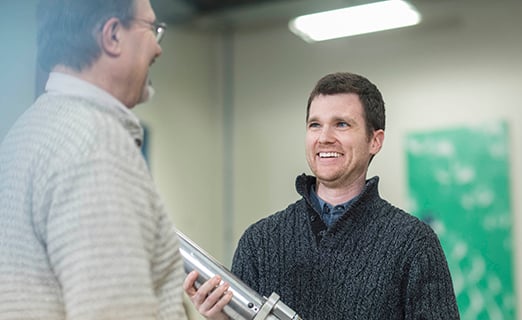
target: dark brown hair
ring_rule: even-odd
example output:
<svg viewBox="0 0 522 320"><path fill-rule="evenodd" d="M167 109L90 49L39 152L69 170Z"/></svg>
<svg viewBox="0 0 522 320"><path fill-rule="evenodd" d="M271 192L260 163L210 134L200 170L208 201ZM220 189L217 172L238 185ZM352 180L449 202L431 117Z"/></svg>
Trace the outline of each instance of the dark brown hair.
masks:
<svg viewBox="0 0 522 320"><path fill-rule="evenodd" d="M319 95L330 95L346 93L353 93L358 95L363 107L366 124L367 133L370 137L374 130L385 129L385 108L383 99L381 94L377 87L365 77L356 74L345 72L339 72L326 75L319 80L309 96L307 106L306 119L308 122L310 107L313 99Z"/></svg>

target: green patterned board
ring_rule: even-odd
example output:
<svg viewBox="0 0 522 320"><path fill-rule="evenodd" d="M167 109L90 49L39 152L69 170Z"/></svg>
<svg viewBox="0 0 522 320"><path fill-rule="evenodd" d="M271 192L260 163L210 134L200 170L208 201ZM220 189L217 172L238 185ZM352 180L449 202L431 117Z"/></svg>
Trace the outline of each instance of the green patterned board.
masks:
<svg viewBox="0 0 522 320"><path fill-rule="evenodd" d="M465 127L433 131L411 133L407 135L406 144L409 195L412 213L430 224L437 233L444 249L452 276L460 312L462 320L473 319L516 319L516 301L514 291L511 227L512 223L511 214L509 170L509 150L508 127L505 122L495 122L484 126Z"/></svg>

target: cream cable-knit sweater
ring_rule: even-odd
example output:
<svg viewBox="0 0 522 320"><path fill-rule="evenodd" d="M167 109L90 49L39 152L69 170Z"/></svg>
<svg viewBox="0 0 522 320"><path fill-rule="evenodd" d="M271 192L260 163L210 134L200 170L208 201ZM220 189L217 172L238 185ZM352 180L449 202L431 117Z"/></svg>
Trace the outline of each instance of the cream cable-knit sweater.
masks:
<svg viewBox="0 0 522 320"><path fill-rule="evenodd" d="M56 94L42 95L13 126L0 147L0 319L186 319L182 303L182 283L184 276L177 235L158 195L146 164L135 141L141 139L141 129L135 118L113 106L98 104L93 99Z"/></svg>

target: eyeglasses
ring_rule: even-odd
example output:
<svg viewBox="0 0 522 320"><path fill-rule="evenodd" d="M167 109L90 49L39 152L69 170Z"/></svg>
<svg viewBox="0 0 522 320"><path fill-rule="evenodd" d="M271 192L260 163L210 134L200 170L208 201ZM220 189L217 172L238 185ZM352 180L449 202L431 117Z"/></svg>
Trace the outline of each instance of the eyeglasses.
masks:
<svg viewBox="0 0 522 320"><path fill-rule="evenodd" d="M141 22L148 24L155 35L157 43L160 43L166 31L167 27L166 23L160 22L150 22L144 19L141 19L135 18L131 20Z"/></svg>

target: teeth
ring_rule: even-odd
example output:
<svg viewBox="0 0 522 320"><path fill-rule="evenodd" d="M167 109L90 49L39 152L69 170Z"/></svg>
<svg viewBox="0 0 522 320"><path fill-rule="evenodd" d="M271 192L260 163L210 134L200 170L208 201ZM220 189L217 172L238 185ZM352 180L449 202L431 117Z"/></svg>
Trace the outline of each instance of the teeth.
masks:
<svg viewBox="0 0 522 320"><path fill-rule="evenodd" d="M335 158L340 157L340 154L336 152L320 152L319 155L319 157L324 158Z"/></svg>

